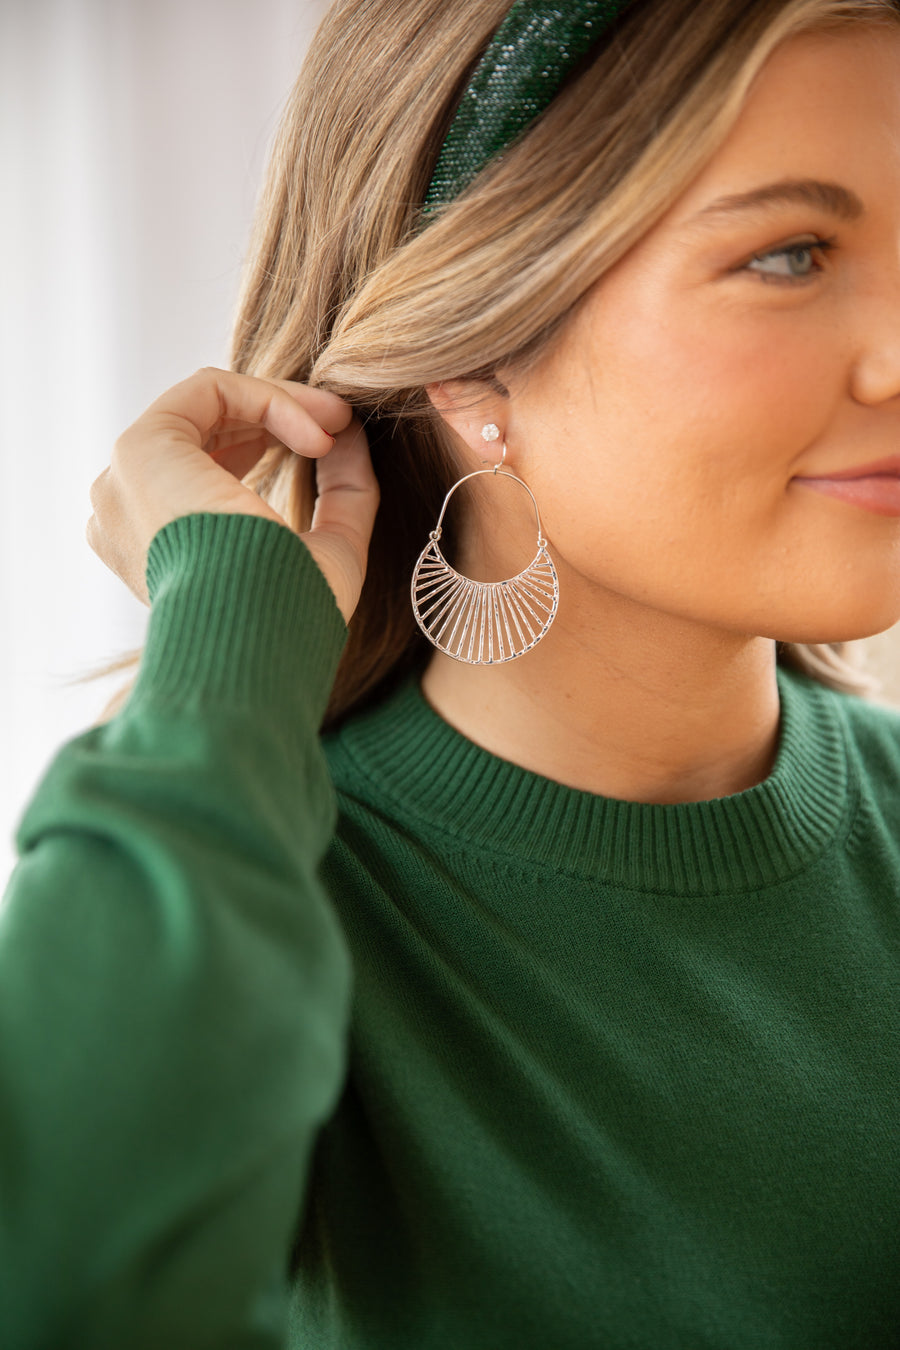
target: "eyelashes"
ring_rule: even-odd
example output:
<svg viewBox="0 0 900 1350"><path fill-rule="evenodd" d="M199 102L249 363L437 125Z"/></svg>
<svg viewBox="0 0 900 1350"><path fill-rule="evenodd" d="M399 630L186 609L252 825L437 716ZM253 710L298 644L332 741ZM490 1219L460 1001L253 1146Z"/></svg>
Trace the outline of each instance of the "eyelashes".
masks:
<svg viewBox="0 0 900 1350"><path fill-rule="evenodd" d="M827 253L837 247L836 237L828 238L816 237L754 255L740 270L756 273L765 283L785 284L789 285L802 283L825 270L823 266L817 264L812 270L798 273L787 271L762 271L753 264L766 263L774 259L789 258L804 254Z"/></svg>

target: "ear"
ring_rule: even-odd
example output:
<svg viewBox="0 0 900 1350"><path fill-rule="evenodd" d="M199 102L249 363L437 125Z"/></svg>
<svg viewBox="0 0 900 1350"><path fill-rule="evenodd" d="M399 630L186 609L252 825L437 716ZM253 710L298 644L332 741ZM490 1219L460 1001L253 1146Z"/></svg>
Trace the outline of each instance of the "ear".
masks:
<svg viewBox="0 0 900 1350"><path fill-rule="evenodd" d="M445 423L463 445L470 452L469 456L480 461L491 456L491 449L482 435L483 428L492 422L499 430L499 446L505 439L508 414L508 395L498 380L493 382L457 379L427 385L425 391L430 401Z"/></svg>

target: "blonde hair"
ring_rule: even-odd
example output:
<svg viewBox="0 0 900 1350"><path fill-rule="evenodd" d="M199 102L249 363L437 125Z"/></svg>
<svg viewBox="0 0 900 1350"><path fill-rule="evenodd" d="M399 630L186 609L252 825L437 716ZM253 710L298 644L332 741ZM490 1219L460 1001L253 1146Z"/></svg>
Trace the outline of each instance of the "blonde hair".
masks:
<svg viewBox="0 0 900 1350"><path fill-rule="evenodd" d="M438 151L469 72L510 5L503 0L336 0L321 23L285 109L258 208L235 324L231 362L236 372L310 382L347 398L365 422L382 494L364 586L324 723L331 726L422 662L431 650L415 624L409 598L409 576L446 493L459 474L448 435L424 394L425 384L457 378L494 381L497 367L525 365L542 351L586 293L668 210L723 142L737 119L752 80L776 46L795 34L863 21L898 21L891 0L664 0L634 0L594 59L583 61L543 116L422 229L421 207ZM274 444L244 481L269 501L298 533L309 527L314 496L313 464ZM777 644L777 659L836 689L862 695L878 684L847 662L847 644ZM103 716L120 708L130 686L113 698ZM453 548L453 518L444 534Z"/></svg>

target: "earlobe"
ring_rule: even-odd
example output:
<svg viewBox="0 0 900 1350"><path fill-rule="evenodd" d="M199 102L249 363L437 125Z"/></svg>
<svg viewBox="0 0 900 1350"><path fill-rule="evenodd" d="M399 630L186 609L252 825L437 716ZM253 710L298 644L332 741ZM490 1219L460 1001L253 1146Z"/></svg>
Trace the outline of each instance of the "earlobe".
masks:
<svg viewBox="0 0 900 1350"><path fill-rule="evenodd" d="M503 430L507 412L505 398L493 387L496 382L465 380L460 379L439 382L425 386L427 397L449 428L474 452L483 449L482 428L492 422Z"/></svg>

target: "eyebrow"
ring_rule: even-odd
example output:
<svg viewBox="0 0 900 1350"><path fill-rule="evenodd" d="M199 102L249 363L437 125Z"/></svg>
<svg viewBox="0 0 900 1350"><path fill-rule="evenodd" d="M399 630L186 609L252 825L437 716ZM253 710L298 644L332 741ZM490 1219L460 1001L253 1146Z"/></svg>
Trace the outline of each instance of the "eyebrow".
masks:
<svg viewBox="0 0 900 1350"><path fill-rule="evenodd" d="M814 207L849 222L858 221L865 213L864 203L853 191L839 184L812 179L785 179L742 193L728 195L718 198L704 208L689 223L710 221L772 206L787 204L799 204Z"/></svg>

